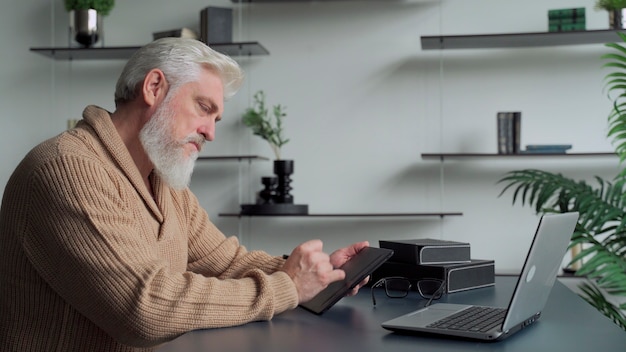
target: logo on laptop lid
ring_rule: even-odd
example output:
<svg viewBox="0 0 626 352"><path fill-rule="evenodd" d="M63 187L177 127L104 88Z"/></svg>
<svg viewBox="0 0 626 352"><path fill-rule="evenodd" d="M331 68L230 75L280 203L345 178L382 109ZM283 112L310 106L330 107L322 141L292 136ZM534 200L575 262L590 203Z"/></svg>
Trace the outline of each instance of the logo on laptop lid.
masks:
<svg viewBox="0 0 626 352"><path fill-rule="evenodd" d="M527 283L531 281L534 277L536 271L536 267L537 266L533 265L528 272L528 273L526 277L526 281Z"/></svg>

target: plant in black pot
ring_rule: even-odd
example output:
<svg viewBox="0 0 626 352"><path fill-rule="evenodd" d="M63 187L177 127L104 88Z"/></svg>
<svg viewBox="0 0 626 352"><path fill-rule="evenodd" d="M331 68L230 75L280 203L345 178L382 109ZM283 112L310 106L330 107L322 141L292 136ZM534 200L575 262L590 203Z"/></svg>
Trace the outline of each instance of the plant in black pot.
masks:
<svg viewBox="0 0 626 352"><path fill-rule="evenodd" d="M66 10L70 13L70 30L74 40L85 47L89 47L96 43L102 36L103 25L102 18L110 13L115 4L114 0L64 0Z"/></svg>
<svg viewBox="0 0 626 352"><path fill-rule="evenodd" d="M626 4L626 0L596 0L595 7L596 10L606 10L609 15L609 27L612 29L623 29L626 22L624 19Z"/></svg>
<svg viewBox="0 0 626 352"><path fill-rule="evenodd" d="M284 137L283 130L283 120L286 116L285 107L279 104L275 105L271 108L271 113L265 101L265 93L261 90L253 95L254 103L253 107L247 109L243 116L243 123L252 130L253 134L258 136L267 141L275 156L274 167L275 178L265 177L261 180L266 188L260 192L258 201L259 205L271 205L267 208L262 206L243 208L244 212L247 209L257 209L252 212L261 212L299 214L308 213L308 206L304 205L297 205L293 204L293 197L290 192L292 190L291 183L291 176L294 172L294 160L283 160L281 157L281 148L290 140Z"/></svg>

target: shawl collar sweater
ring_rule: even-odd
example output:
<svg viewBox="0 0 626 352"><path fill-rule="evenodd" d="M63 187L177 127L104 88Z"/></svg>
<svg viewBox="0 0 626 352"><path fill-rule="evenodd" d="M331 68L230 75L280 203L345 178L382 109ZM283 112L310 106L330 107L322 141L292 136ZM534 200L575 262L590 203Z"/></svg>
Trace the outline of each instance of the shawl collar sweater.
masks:
<svg viewBox="0 0 626 352"><path fill-rule="evenodd" d="M38 145L26 156L13 173L4 191L0 218L0 351L132 351L149 350L186 332L196 329L232 326L258 320L270 319L276 314L296 307L298 302L295 286L287 274L278 270L285 260L260 251L248 251L233 237L226 237L214 226L189 189L178 191L170 188L153 173L151 180L155 196L148 191L135 164L115 128L107 111L91 105L83 111L83 118L76 127Z"/></svg>

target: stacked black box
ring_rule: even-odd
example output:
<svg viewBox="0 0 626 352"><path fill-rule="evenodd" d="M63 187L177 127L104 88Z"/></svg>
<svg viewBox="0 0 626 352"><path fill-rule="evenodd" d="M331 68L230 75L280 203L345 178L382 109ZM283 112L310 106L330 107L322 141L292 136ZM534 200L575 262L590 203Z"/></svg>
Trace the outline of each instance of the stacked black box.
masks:
<svg viewBox="0 0 626 352"><path fill-rule="evenodd" d="M415 264L441 264L465 262L470 262L470 247L469 243L456 242L431 239L421 239L417 240L401 240L393 241L379 240L380 248L386 248L394 250L394 254L390 259L390 261Z"/></svg>
<svg viewBox="0 0 626 352"><path fill-rule="evenodd" d="M417 240L383 240L379 241L380 247L394 250L394 254L391 258L372 274L371 282L375 282L381 278L398 276L407 278L413 281L415 288L418 280L428 278L440 279L446 281L445 292L450 293L489 286L493 286L495 282L495 264L494 260L471 259L469 243L431 239L419 239Z"/></svg>
<svg viewBox="0 0 626 352"><path fill-rule="evenodd" d="M213 44L231 43L233 37L232 32L233 28L232 19L233 21L232 10L231 8L214 7L210 6L200 11L200 40L208 45Z"/></svg>

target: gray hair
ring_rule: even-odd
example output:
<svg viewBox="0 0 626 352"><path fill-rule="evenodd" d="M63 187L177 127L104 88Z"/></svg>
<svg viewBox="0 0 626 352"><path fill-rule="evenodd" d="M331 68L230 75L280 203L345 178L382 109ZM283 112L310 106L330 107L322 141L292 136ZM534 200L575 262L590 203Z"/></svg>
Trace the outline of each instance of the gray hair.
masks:
<svg viewBox="0 0 626 352"><path fill-rule="evenodd" d="M224 98L229 99L237 92L243 82L243 71L235 60L210 48L202 42L194 39L176 38L162 38L145 45L133 54L125 66L116 84L115 99L116 105L135 99L148 72L153 69L160 69L164 74L166 79L170 85L170 92L186 83L196 81L201 68L207 68L212 70L220 76L224 89Z"/></svg>

